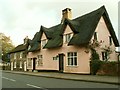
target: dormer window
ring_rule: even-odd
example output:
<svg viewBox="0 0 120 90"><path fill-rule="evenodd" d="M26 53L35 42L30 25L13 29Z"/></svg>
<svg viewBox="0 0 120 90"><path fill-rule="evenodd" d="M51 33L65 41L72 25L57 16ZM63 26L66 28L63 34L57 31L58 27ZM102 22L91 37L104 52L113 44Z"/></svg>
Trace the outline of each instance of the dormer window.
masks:
<svg viewBox="0 0 120 90"><path fill-rule="evenodd" d="M109 36L109 44L112 45L112 38L113 37Z"/></svg>
<svg viewBox="0 0 120 90"><path fill-rule="evenodd" d="M72 37L72 33L68 33L70 34L66 34L65 33L64 38L65 43L68 43Z"/></svg>
<svg viewBox="0 0 120 90"><path fill-rule="evenodd" d="M46 44L47 42L47 39L43 39L45 40L41 40L42 49Z"/></svg>

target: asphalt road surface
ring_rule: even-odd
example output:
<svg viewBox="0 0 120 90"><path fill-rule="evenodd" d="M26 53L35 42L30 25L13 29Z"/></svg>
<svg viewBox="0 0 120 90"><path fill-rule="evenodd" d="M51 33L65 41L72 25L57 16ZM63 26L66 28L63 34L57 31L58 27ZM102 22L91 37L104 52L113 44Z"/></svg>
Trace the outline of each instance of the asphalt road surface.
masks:
<svg viewBox="0 0 120 90"><path fill-rule="evenodd" d="M117 85L102 83L89 82L79 81L68 80L60 79L51 78L43 77L31 76L27 75L23 75L17 74L7 73L3 72L2 75L2 88L38 88L40 89L49 90L49 88L118 88L118 86Z"/></svg>

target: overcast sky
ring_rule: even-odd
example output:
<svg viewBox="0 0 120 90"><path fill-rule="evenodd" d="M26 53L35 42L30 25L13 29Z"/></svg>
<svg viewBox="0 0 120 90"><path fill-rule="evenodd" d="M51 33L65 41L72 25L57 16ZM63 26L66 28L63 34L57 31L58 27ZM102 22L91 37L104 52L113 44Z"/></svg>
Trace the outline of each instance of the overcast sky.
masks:
<svg viewBox="0 0 120 90"><path fill-rule="evenodd" d="M62 10L66 8L71 8L72 10L72 18L75 18L83 15L97 9L102 6L105 5L114 29L117 35L118 35L118 2L119 0L80 0L71 0L67 1L63 0L57 1L59 0L0 0L0 32L4 33L5 35L10 36L12 41L13 41L13 44L17 46L18 45L23 43L23 39L27 36L31 39L33 38L34 34L40 30L40 26L42 25L46 27L50 27L60 23L61 22L62 14Z"/></svg>

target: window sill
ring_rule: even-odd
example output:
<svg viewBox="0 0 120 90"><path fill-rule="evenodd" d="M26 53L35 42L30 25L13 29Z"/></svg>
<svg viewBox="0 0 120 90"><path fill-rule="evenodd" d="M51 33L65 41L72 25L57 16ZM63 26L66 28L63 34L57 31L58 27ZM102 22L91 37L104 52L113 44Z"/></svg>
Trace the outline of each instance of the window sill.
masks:
<svg viewBox="0 0 120 90"><path fill-rule="evenodd" d="M67 67L71 67L76 68L79 66L77 65L73 65L75 66L71 65L67 65Z"/></svg>

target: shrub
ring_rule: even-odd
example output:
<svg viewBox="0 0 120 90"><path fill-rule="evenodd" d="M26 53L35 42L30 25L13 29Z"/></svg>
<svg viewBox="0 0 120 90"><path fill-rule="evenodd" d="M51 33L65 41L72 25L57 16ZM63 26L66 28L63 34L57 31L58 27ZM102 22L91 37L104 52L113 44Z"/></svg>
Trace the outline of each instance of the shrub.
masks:
<svg viewBox="0 0 120 90"><path fill-rule="evenodd" d="M99 60L99 55L96 51L95 49L91 49L91 54L92 52L91 56L90 60L91 58L91 61L96 60L94 61Z"/></svg>
<svg viewBox="0 0 120 90"><path fill-rule="evenodd" d="M100 68L102 63L102 61L98 60L94 60L90 61L90 71L92 72L89 72L93 75L97 75L96 74Z"/></svg>
<svg viewBox="0 0 120 90"><path fill-rule="evenodd" d="M96 74L99 69L101 65L101 61L99 59L99 55L96 51L95 49L91 49L91 54L92 52L91 56L90 60L91 58L90 65L90 72L92 75L96 75Z"/></svg>

